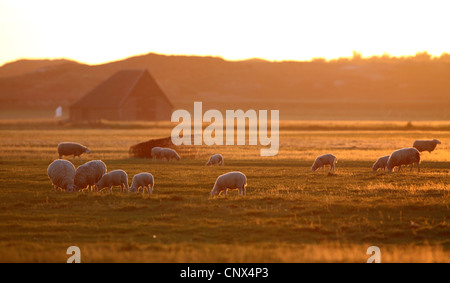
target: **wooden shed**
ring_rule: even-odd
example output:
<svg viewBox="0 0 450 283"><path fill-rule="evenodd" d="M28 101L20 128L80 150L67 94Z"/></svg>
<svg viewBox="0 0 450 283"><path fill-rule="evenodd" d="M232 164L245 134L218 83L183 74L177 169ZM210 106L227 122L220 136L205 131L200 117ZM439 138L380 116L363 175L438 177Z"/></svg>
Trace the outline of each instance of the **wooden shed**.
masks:
<svg viewBox="0 0 450 283"><path fill-rule="evenodd" d="M173 106L156 82L145 68L140 70L123 70L119 71L70 106L70 119L75 121L104 119L109 120L145 120L149 121L170 120L173 109Z"/></svg>

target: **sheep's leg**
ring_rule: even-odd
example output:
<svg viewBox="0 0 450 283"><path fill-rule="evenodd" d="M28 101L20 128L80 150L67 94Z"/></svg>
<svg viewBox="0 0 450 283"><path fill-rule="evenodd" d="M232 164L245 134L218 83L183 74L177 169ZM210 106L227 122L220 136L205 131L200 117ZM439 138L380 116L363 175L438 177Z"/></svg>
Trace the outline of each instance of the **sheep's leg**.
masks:
<svg viewBox="0 0 450 283"><path fill-rule="evenodd" d="M109 189L110 193L112 193L112 186L110 186Z"/></svg>
<svg viewBox="0 0 450 283"><path fill-rule="evenodd" d="M150 188L149 193L152 194L153 189L153 185L150 186L149 184L149 190Z"/></svg>
<svg viewBox="0 0 450 283"><path fill-rule="evenodd" d="M245 196L246 194L246 190L244 186L240 188L239 189L239 195L241 195Z"/></svg>
<svg viewBox="0 0 450 283"><path fill-rule="evenodd" d="M420 172L420 163L417 163L418 172Z"/></svg>
<svg viewBox="0 0 450 283"><path fill-rule="evenodd" d="M57 185L53 185L54 187L54 192L56 192L58 188L58 186Z"/></svg>
<svg viewBox="0 0 450 283"><path fill-rule="evenodd" d="M329 166L331 166L330 171L330 172L333 171L334 173L335 169L334 163Z"/></svg>
<svg viewBox="0 0 450 283"><path fill-rule="evenodd" d="M402 166L400 164L398 172L401 172L402 170Z"/></svg>
<svg viewBox="0 0 450 283"><path fill-rule="evenodd" d="M413 170L414 165L412 162L410 165L410 172L414 171Z"/></svg>

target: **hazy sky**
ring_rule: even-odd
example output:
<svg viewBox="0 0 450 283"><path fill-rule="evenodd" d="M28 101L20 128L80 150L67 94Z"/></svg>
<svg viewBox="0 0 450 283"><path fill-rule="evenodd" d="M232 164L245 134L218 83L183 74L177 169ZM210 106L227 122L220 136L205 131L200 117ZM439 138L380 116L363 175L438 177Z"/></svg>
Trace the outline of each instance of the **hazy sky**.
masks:
<svg viewBox="0 0 450 283"><path fill-rule="evenodd" d="M351 56L353 50L361 52L363 56L380 55L386 52L394 56L411 55L422 50L438 56L444 52L450 53L450 19L449 15L450 2L430 0L424 1L398 1L394 0L360 1L264 1L228 0L224 1L204 0L175 1L171 0L158 1L138 0L81 0L73 1L51 0L0 0L0 65L21 58L67 58L87 63L94 64L150 52L169 54L187 54L220 56L229 59L241 59L257 57L273 60L308 60L315 57L334 58Z"/></svg>

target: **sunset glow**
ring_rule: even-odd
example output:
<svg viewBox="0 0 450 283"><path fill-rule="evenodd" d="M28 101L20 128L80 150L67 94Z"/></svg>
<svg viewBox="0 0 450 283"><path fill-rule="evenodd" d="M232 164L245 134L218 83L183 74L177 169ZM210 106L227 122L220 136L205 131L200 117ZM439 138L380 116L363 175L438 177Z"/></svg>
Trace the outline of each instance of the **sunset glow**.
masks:
<svg viewBox="0 0 450 283"><path fill-rule="evenodd" d="M393 56L413 55L424 50L435 57L450 51L450 41L447 35L450 19L447 14L448 3L444 1L248 1L137 1L88 1L64 2L53 0L34 1L16 0L0 0L0 65L22 58L67 58L90 64L96 64L151 52L166 54L208 55L234 60L258 57L269 60L308 60L319 57L328 59L351 56L354 49L366 57L388 53Z"/></svg>

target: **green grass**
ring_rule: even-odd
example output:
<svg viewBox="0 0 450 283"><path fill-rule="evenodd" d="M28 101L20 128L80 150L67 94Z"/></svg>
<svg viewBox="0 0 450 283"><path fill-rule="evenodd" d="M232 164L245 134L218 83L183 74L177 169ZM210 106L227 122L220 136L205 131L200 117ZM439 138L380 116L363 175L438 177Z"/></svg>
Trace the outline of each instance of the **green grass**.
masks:
<svg viewBox="0 0 450 283"><path fill-rule="evenodd" d="M82 262L366 262L366 249L371 245L380 246L382 262L450 262L450 226L448 222L450 199L450 133L443 131L292 130L280 132L280 152L277 157L265 158L259 156L259 148L247 147L201 147L193 156L171 163L128 157L128 149L132 144L153 138L169 136L171 127L101 129L61 127L36 124L32 127L3 123L0 128L0 262L66 262L66 249L73 244L81 248ZM92 154L83 156L84 161L74 160L76 167L88 160L103 159L110 170L122 168L128 173L130 183L133 175L143 171L151 172L156 178L153 195L120 193L117 187L111 195L108 191L74 193L54 192L46 173L47 166L57 157L56 144L62 141L77 141L90 146ZM377 157L390 153L393 149L411 144L414 138L439 138L442 142L435 152L422 154L422 172L374 173L370 169ZM218 175L233 170L243 171L248 177L247 197L239 197L235 191L211 200L209 193ZM337 171L330 176L327 172L311 173L310 167L315 156L324 152L333 152L338 158ZM225 159L225 167L204 167L208 155L221 151Z"/></svg>

